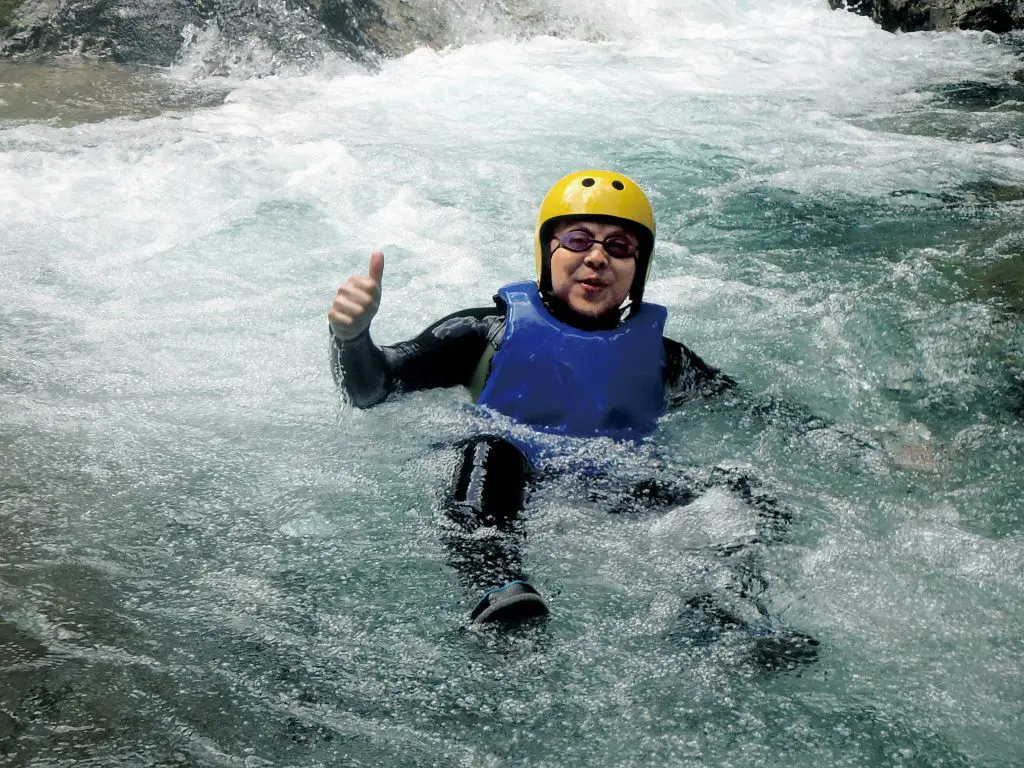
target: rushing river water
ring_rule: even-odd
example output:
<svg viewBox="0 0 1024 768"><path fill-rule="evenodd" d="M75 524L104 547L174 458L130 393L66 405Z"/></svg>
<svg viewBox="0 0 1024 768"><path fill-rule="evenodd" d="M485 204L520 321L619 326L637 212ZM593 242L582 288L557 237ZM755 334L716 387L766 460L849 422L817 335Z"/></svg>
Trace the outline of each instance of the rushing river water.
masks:
<svg viewBox="0 0 1024 768"><path fill-rule="evenodd" d="M979 34L890 34L814 1L634 4L623 17L596 3L591 20L607 39L489 39L441 53L421 50L369 73L338 61L305 76L205 80L194 57L165 74L5 66L0 77L0 763L15 766L568 766L1020 766L1024 752L1024 511L1024 340L1020 325L1024 255L1024 107L1013 48ZM709 552L744 526L749 509L723 490L661 514L615 515L575 485L541 487L528 503L528 568L553 609L548 622L507 632L468 630L467 607L438 539L438 500L448 474L441 442L475 429L462 392L427 391L359 412L340 402L327 368L325 311L336 286L381 246L387 258L376 340L394 343L459 307L487 305L500 284L532 275L532 223L542 193L561 174L585 166L621 168L651 191L660 234L648 297L669 306L668 332L743 384L738 403L695 403L667 417L655 442L663 474L741 467L796 513L786 539L762 553L774 616L822 641L817 662L773 673L751 662L741 642L694 648L673 631L683 601L717 564ZM651 471L649 458L610 456L626 475Z"/></svg>

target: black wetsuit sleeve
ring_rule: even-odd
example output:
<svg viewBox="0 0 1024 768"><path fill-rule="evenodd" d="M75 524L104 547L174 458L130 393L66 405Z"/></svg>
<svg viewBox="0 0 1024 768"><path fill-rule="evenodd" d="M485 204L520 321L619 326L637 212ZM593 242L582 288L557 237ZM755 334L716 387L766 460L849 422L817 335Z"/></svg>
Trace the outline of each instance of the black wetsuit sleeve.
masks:
<svg viewBox="0 0 1024 768"><path fill-rule="evenodd" d="M737 386L732 378L703 361L699 356L680 343L668 338L663 338L666 361L664 376L667 403L669 408L680 404L696 396L701 397L713 396L730 390Z"/></svg>
<svg viewBox="0 0 1024 768"><path fill-rule="evenodd" d="M503 307L466 309L449 315L433 324L414 339L389 346L377 347L372 341L368 331L351 341L342 341L331 335L331 369L336 383L350 403L360 408L373 407L394 393L442 387L468 386L490 339L504 327L505 311Z"/></svg>

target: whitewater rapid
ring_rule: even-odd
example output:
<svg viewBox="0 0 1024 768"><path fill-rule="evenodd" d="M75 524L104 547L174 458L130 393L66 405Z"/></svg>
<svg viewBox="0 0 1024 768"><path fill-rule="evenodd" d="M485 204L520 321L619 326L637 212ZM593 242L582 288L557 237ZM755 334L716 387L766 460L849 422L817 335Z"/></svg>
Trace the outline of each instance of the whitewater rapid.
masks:
<svg viewBox="0 0 1024 768"><path fill-rule="evenodd" d="M371 70L333 59L311 74L208 77L203 58L239 42L206 36L154 85L200 94L151 112L69 114L48 118L0 111L0 456L5 467L0 508L0 743L17 764L280 765L1013 765L1020 755L1021 471L1019 300L1001 265L1020 263L1023 160L1020 104L974 97L1012 88L1013 48L976 33L886 35L862 18L796 0L784 3L561 4L582 35L520 39L497 27L459 48L417 51ZM707 548L743 529L749 509L724 493L663 514L622 518L586 500L585 488L547 489L527 505L528 566L554 613L545 627L507 635L465 631L465 606L438 540L438 500L448 478L442 444L479 428L463 392L418 392L363 412L341 403L328 373L326 311L335 288L379 247L386 253L383 301L372 332L379 344L408 339L444 313L488 304L499 285L532 276L532 229L540 196L563 173L586 166L620 168L651 192L659 235L648 298L669 307L668 333L738 380L749 399L721 406L699 402L665 418L656 446L659 473L743 467L797 513L789 539L764 554L777 617L822 640L822 658L797 674L766 675L744 663L736 647L695 651L673 641L673 623L689 589L717 567ZM628 451L612 457L628 475L655 471Z"/></svg>

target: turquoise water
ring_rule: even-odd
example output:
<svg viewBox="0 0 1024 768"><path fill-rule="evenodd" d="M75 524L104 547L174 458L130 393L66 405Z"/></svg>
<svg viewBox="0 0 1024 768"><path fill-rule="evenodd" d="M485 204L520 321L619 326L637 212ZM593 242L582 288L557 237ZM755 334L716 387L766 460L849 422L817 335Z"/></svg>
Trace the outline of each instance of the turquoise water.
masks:
<svg viewBox="0 0 1024 768"><path fill-rule="evenodd" d="M577 8L606 39L484 39L441 53L421 50L370 73L333 61L309 76L205 79L194 57L160 76L168 91L228 94L169 102L155 117L128 108L122 117L0 112L0 457L0 753L10 765L406 765L1019 766L1024 585L1020 463L1024 451L1021 299L1024 144L1014 50L978 34L887 36L863 19L792 0L785 3L638 4L623 18L601 5ZM741 643L693 649L672 634L683 600L702 584L728 578L710 551L747 531L751 510L722 491L664 513L623 517L588 499L586 480L537 490L528 504L528 567L554 612L547 624L506 633L467 629L465 604L438 539L438 500L450 467L436 444L478 427L461 392L420 392L362 413L340 403L327 370L325 313L335 287L378 247L386 252L383 305L373 330L379 343L402 340L453 309L487 304L498 285L532 274L531 226L539 198L557 176L582 166L617 166L649 188L659 217L659 243L648 297L670 307L668 332L744 384L740 402L692 405L666 418L650 455L611 451L606 460L625 476L707 474L718 464L750 471L797 513L789 538L763 553L773 614L822 641L820 660L799 670L768 672L751 663ZM807 431L806 412L834 426Z"/></svg>

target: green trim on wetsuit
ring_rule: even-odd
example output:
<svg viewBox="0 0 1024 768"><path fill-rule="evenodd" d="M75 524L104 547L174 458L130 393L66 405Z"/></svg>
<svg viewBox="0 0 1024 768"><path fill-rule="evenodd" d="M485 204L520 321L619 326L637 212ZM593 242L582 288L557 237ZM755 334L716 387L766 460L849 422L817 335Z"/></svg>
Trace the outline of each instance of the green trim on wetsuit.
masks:
<svg viewBox="0 0 1024 768"><path fill-rule="evenodd" d="M497 342L489 340L487 345L475 369L468 388L473 401L477 402L484 387L488 376L490 372L491 362L497 350Z"/></svg>

